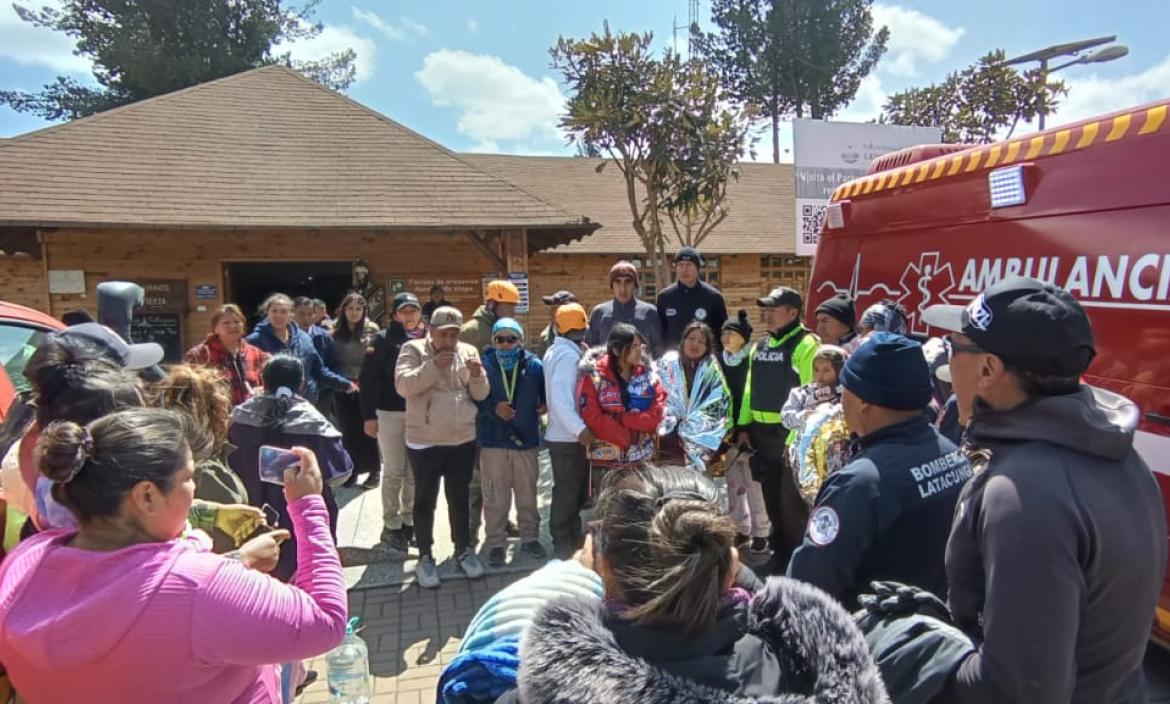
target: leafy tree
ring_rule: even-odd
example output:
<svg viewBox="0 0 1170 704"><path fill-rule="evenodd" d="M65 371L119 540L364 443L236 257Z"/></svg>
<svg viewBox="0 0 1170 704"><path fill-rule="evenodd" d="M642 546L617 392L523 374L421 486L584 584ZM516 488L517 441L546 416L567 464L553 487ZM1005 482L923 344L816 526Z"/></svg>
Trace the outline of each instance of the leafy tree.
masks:
<svg viewBox="0 0 1170 704"><path fill-rule="evenodd" d="M322 32L322 26L309 21L320 0L310 0L302 7L293 10L279 0L67 0L60 8L46 7L36 10L14 4L16 12L24 22L62 32L76 39L76 54L92 59L98 88L83 85L68 77L59 77L39 92L0 91L0 102L20 112L31 112L49 120L74 119L253 68L277 63L289 66L334 89L343 90L353 83L355 53L351 48L317 61L294 61L288 52L276 53L280 44L313 37Z"/></svg>
<svg viewBox="0 0 1170 704"><path fill-rule="evenodd" d="M852 101L863 78L871 72L886 49L889 31L884 27L874 32L871 9L873 0L712 0L712 20L718 30L707 33L692 31L695 46L716 68L736 98L771 121L774 161L779 163L779 123L785 116L828 118Z"/></svg>
<svg viewBox="0 0 1170 704"><path fill-rule="evenodd" d="M940 126L943 131L943 141L949 143L986 143L992 141L1006 127L1014 128L1021 118L1029 122L1042 113L1047 114L1056 109L1058 97L1068 92L1062 81L1048 82L1039 68L1022 73L1004 63L1005 55L1002 50L996 50L981 58L973 65L948 75L942 83L907 90L891 95L884 106L880 121L893 124L919 126Z"/></svg>
<svg viewBox="0 0 1170 704"><path fill-rule="evenodd" d="M599 173L610 162L623 174L633 227L640 237L648 260L656 262L656 279L661 285L670 280L665 264L666 222L680 246L698 246L729 214L724 202L728 180L737 178L736 162L751 145L751 111L735 106L717 74L700 59L685 60L671 52L658 59L651 53L652 34L612 33L606 23L602 34L579 40L560 37L550 52L553 68L559 71L572 92L560 124L580 150L593 150L610 158L598 166Z"/></svg>

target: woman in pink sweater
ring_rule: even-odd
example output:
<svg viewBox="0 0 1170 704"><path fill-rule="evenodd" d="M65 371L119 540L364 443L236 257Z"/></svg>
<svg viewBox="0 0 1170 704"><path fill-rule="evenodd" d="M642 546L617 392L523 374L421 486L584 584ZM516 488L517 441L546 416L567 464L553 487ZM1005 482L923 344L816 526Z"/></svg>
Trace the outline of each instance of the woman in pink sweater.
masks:
<svg viewBox="0 0 1170 704"><path fill-rule="evenodd" d="M210 541L201 532L183 535L194 490L194 468L181 417L163 409L134 409L111 414L84 427L68 422L49 425L40 438L41 472L55 483L53 493L79 520L78 532L49 530L24 542L0 565L0 657L16 688L30 704L70 702L108 703L280 703L276 663L315 657L338 645L346 631L347 603L341 566L331 538L316 457L300 448L301 469L286 470L284 488L298 544L298 568L294 586L281 583L234 560L210 553Z"/></svg>

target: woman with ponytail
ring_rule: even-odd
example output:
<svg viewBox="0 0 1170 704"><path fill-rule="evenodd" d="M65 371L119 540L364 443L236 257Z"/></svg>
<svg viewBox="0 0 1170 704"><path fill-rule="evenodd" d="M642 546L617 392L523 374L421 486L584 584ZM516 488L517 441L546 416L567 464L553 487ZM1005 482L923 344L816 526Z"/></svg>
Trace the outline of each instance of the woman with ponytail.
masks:
<svg viewBox="0 0 1170 704"><path fill-rule="evenodd" d="M708 478L683 468L649 467L611 476L597 501L597 521L580 559L599 573L606 593L602 602L581 596L550 602L535 618L521 642L518 692L505 696L525 704L572 702L579 704L666 704L670 702L833 702L837 704L878 704L889 700L861 633L843 608L818 589L783 577L771 578L755 596L735 585L740 566L734 544L736 525L718 509L718 491Z"/></svg>
<svg viewBox="0 0 1170 704"><path fill-rule="evenodd" d="M281 486L260 480L259 468L260 447L265 445L281 448L305 447L313 451L318 459L325 484L322 494L336 543L336 525L338 508L331 489L344 483L353 472L353 465L342 443L341 433L307 400L295 392L303 383L305 371L300 359L290 355L277 355L267 361L262 371L263 391L232 410L228 440L235 448L228 457L230 466L243 482L251 504L259 508L267 506L275 511L275 522L280 528L290 527L290 519ZM272 575L283 581L289 581L298 565L295 545L289 545L282 551L278 565Z"/></svg>
<svg viewBox="0 0 1170 704"><path fill-rule="evenodd" d="M296 586L282 584L232 558L212 555L208 538L201 532L184 533L195 487L195 472L185 417L167 410L139 408L115 412L83 426L69 420L52 423L42 431L38 444L39 470L53 485L53 497L72 512L78 527L71 530L47 530L23 542L0 567L0 657L21 697L31 704L66 702L219 702L269 704L280 702L276 662L319 655L335 646L344 636L347 614L345 584L338 556L331 543L320 474L313 452L299 447L300 468L286 470L283 491L300 545L300 562Z"/></svg>

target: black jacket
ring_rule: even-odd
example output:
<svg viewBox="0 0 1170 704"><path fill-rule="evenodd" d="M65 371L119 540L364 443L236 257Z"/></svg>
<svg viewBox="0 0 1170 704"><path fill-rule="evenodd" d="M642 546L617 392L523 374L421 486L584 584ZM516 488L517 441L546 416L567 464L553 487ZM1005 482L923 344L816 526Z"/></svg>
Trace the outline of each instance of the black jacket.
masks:
<svg viewBox="0 0 1170 704"><path fill-rule="evenodd" d="M409 339L401 323L393 320L388 327L375 335L372 344L363 361L359 377L360 395L363 416L364 420L375 420L377 416L376 411L405 411L405 400L395 389L395 368L400 348Z"/></svg>
<svg viewBox="0 0 1170 704"><path fill-rule="evenodd" d="M846 466L828 477L818 494L801 547L795 552L788 568L788 576L815 584L853 609L858 595L874 580L896 581L929 590L942 598L947 594L944 555L955 504L964 483L971 477L971 469L962 452L946 439L921 415L869 434L859 440L860 450Z"/></svg>
<svg viewBox="0 0 1170 704"><path fill-rule="evenodd" d="M947 549L946 564L950 589L949 603L955 622L980 644L979 651L962 663L952 685L951 700L961 702L1113 704L1125 700L1145 683L1141 665L1166 567L1167 531L1162 499L1154 477L1132 447L1140 410L1120 395L1086 386L1074 394L1038 399L1006 412L979 411L968 426L966 439L974 451L975 478L964 488Z"/></svg>
<svg viewBox="0 0 1170 704"><path fill-rule="evenodd" d="M715 630L699 638L687 638L672 632L632 625L612 615L602 602L560 599L544 607L524 637L521 647L518 701L524 704L662 704L735 703L808 704L814 702L845 704L875 704L889 699L861 634L846 612L820 591L785 578L772 578L751 602L724 606Z"/></svg>
<svg viewBox="0 0 1170 704"><path fill-rule="evenodd" d="M677 349L681 341L683 329L694 320L706 323L714 332L717 339L727 318L727 311L723 296L717 289L700 280L695 286L688 288L677 282L660 291L656 301L656 306L662 329L664 350Z"/></svg>

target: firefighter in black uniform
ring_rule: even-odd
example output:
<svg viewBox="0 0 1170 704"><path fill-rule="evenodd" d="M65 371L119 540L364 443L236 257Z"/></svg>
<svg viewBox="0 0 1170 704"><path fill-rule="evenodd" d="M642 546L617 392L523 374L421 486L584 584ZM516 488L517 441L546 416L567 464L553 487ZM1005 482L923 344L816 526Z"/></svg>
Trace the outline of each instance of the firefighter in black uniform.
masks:
<svg viewBox="0 0 1170 704"><path fill-rule="evenodd" d="M662 290L657 297L656 304L663 334L664 350L677 349L681 341L683 329L694 320L702 322L718 334L728 317L724 299L719 290L700 280L699 274L704 262L701 254L692 247L683 247L676 253L674 261L676 282Z"/></svg>
<svg viewBox="0 0 1170 704"><path fill-rule="evenodd" d="M787 576L816 585L841 601L848 609L857 607L857 597L874 580L891 580L923 588L946 598L944 555L956 501L965 482L971 477L971 467L961 451L950 441L940 436L921 411L931 402L932 386L929 368L919 344L899 335L876 333L848 359L841 375L845 421L858 438L859 450L850 463L827 478L815 501L801 547L793 554Z"/></svg>

